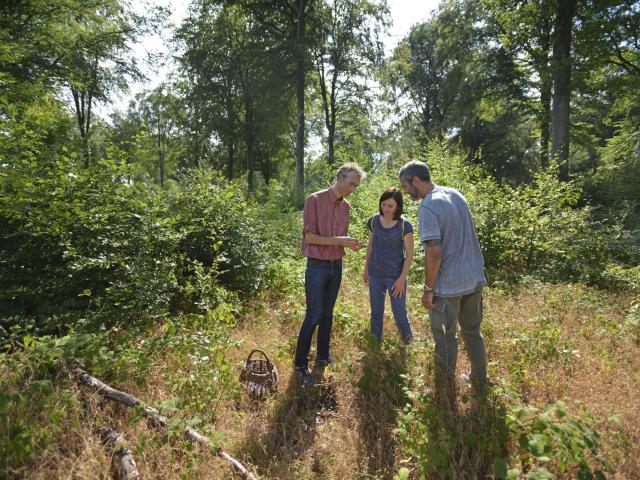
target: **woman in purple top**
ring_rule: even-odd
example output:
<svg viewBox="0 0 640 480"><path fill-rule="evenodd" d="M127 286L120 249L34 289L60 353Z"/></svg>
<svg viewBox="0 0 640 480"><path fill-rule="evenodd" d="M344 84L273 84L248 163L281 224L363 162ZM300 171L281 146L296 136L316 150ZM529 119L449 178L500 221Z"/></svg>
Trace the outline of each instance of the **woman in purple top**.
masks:
<svg viewBox="0 0 640 480"><path fill-rule="evenodd" d="M378 340L382 340L384 310L386 293L389 292L394 318L403 341L408 344L412 339L412 332L406 309L407 275L414 256L414 246L413 225L402 217L403 207L402 193L397 188L388 188L381 196L379 202L379 213L366 220L369 234L363 278L364 282L369 286L371 313L370 331Z"/></svg>

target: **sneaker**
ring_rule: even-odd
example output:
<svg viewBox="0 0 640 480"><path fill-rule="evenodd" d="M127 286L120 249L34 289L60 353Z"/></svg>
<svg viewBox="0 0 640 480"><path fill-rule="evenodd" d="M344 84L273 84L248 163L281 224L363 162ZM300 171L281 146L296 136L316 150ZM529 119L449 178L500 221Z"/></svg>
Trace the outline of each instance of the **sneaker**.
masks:
<svg viewBox="0 0 640 480"><path fill-rule="evenodd" d="M317 360L315 366L319 369L325 369L326 367L330 367L331 369L335 368L335 363L331 357L327 358L329 359L321 360Z"/></svg>
<svg viewBox="0 0 640 480"><path fill-rule="evenodd" d="M316 383L308 367L295 367L295 375L296 381L299 386L312 386Z"/></svg>
<svg viewBox="0 0 640 480"><path fill-rule="evenodd" d="M492 383L487 380L487 381L484 386L479 387L473 383L471 379L470 374L466 373L461 373L460 378L464 384L465 384L475 392L481 392L479 393L485 392L487 388L493 385Z"/></svg>

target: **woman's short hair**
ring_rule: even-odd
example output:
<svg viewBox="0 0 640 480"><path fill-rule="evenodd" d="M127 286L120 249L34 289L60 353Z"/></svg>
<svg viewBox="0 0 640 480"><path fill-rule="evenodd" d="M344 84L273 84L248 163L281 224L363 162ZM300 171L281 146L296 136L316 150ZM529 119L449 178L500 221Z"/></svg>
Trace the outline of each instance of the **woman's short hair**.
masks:
<svg viewBox="0 0 640 480"><path fill-rule="evenodd" d="M338 170L336 174L337 181L341 175L345 177L352 173L358 175L362 181L366 176L366 174L362 168L358 164L354 163L346 163L341 166Z"/></svg>
<svg viewBox="0 0 640 480"><path fill-rule="evenodd" d="M392 198L396 201L397 206L392 219L399 220L403 212L403 196L400 190L394 187L390 187L384 191L379 200L379 212L382 217L383 214L381 204L385 201Z"/></svg>

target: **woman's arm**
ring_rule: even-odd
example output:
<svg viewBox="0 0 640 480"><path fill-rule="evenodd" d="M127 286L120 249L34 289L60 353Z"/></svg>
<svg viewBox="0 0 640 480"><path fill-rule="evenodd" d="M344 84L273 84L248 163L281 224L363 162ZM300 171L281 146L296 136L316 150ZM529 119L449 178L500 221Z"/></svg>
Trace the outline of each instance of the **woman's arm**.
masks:
<svg viewBox="0 0 640 480"><path fill-rule="evenodd" d="M414 257L414 237L413 233L407 233L404 237L404 247L406 252L406 256L404 261L403 268L400 275L393 285L392 290L394 297L398 297L404 292L409 270Z"/></svg>
<svg viewBox="0 0 640 480"><path fill-rule="evenodd" d="M372 252L373 234L372 232L369 232L368 239L366 254L365 264L364 266L363 279L364 283L368 285L368 270L371 256Z"/></svg>

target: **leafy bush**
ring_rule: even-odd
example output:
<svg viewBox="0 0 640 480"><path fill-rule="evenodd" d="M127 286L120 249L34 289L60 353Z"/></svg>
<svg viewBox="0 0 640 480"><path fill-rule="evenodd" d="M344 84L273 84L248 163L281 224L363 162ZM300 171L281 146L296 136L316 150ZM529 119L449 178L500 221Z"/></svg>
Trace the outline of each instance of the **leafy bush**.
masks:
<svg viewBox="0 0 640 480"><path fill-rule="evenodd" d="M0 317L5 329L17 322L25 324L28 317L41 332L63 332L67 326L80 322L89 328L145 318L159 318L173 310L204 313L219 302L214 295L217 284L246 293L259 288L275 273L269 265L285 251L278 243L279 232L269 228L260 209L246 200L239 184L228 184L210 170L198 170L184 180L184 189L174 194L159 193L129 179L129 168L106 159L92 169L78 169L71 159L62 158L49 167L34 173L27 164L3 166L0 202L0 223L7 226L0 233Z"/></svg>
<svg viewBox="0 0 640 480"><path fill-rule="evenodd" d="M273 258L268 248L269 244L265 234L267 230L260 220L260 210L246 200L245 192L239 184L227 181L211 170L197 169L185 180L182 191L175 195L172 200L172 212L175 216L175 228L181 235L180 249L188 260L200 262L205 268L214 270L222 283L235 290L249 291L258 288L262 283L269 261Z"/></svg>
<svg viewBox="0 0 640 480"><path fill-rule="evenodd" d="M612 473L610 465L599 453L601 437L596 428L598 422L590 415L579 417L568 417L565 402L559 401L539 413L534 407L513 406L507 416L507 424L514 438L516 438L521 449L519 460L523 472L527 473L527 478L535 479L552 478L547 465L560 473L574 475L579 479L605 478L605 472ZM502 462L497 462L494 466L494 472L498 478L512 478L519 473L517 469L507 470Z"/></svg>
<svg viewBox="0 0 640 480"><path fill-rule="evenodd" d="M92 334L71 334L60 337L21 335L14 333L5 344L0 344L0 418L3 426L3 433L0 437L0 455L3 459L0 469L1 478L20 478L30 463L40 456L49 444L59 440L58 435L71 425L79 429L81 406L62 371L80 364L89 368L108 359L100 357L105 353L105 336ZM1 352L11 350L15 351L11 354Z"/></svg>
<svg viewBox="0 0 640 480"><path fill-rule="evenodd" d="M3 183L0 211L0 218L7 227L0 235L2 258L0 276L1 316L17 315L38 318L38 327L46 331L54 331L81 318L100 323L118 321L124 317L130 321L145 315L158 316L166 312L166 305L176 287L174 253L178 238L167 223L161 204L142 186L128 183L126 168L107 162L89 170L78 170L71 161L58 160L53 167L35 175L24 168L6 168L8 180Z"/></svg>
<svg viewBox="0 0 640 480"><path fill-rule="evenodd" d="M499 479L554 479L552 472L582 479L593 478L605 478L605 472L610 473L612 468L600 453L601 437L597 429L600 422L590 415L568 416L564 402L560 401L541 412L532 407L524 406L514 401L507 403L503 400L510 395L497 396L493 393L483 400L478 410L469 409L465 414L446 413L435 406L433 394L418 380L416 387L404 389L410 401L398 419L397 432L406 451L417 464L421 475L427 478L474 478L491 475Z"/></svg>
<svg viewBox="0 0 640 480"><path fill-rule="evenodd" d="M489 474L494 459L505 457L509 433L506 421L506 406L498 402L491 402L491 407L486 407L483 416L470 412L463 415L452 413L440 407L433 391L425 386L423 378L417 378L414 385L410 385L409 381L405 382L405 394L409 400L398 417L396 432L404 449L412 463L416 464L421 478L481 478Z"/></svg>

